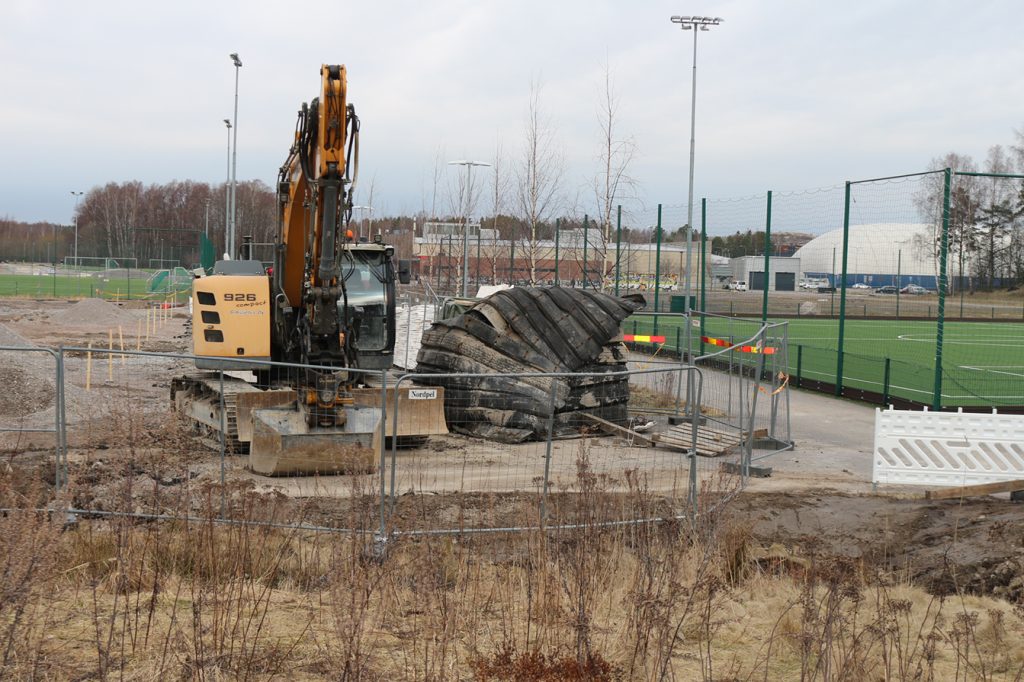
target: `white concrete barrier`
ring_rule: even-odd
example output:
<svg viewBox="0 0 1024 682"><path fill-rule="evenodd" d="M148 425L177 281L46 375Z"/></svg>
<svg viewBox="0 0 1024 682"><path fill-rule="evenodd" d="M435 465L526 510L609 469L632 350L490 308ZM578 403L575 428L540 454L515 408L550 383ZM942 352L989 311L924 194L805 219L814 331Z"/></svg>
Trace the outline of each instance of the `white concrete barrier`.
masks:
<svg viewBox="0 0 1024 682"><path fill-rule="evenodd" d="M890 408L886 410L876 409L872 481L879 484L907 484L941 486L959 486L1024 479L1024 415L999 415L996 411L985 414L957 412L951 413L895 410Z"/></svg>

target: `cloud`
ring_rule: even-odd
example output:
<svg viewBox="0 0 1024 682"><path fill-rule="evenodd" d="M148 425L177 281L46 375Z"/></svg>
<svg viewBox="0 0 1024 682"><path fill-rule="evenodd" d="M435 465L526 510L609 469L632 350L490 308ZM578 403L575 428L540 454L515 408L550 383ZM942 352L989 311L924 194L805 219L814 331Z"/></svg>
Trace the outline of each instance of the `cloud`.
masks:
<svg viewBox="0 0 1024 682"><path fill-rule="evenodd" d="M239 81L238 175L271 183L287 151L299 105L317 94L320 63L341 62L348 66L351 98L362 118L364 178L376 176L375 201L411 211L423 205L438 148L454 157L488 158L500 138L508 155L519 154L531 79L543 81L542 103L566 156L565 188L589 201L585 188L596 170L598 124L596 112L605 61L611 64L620 98L621 134L635 137L639 149L633 169L648 202L686 202L692 38L667 20L681 9L673 2L516 2L346 3L317 13L289 12L272 2L83 3L11 1L0 6L0 89L0 143L5 159L0 186L0 216L69 221L73 203L68 192L126 178L158 183L181 177L218 183L225 177L226 132L221 119L233 116L234 71L227 54L237 50L244 62ZM705 11L725 17L725 24L699 36L696 195L728 197L781 188L815 187L861 176L913 171L952 148L980 159L991 144L1010 142L1022 118L1010 93L1021 91L1021 14L1014 2L999 0L966 10L956 2L895 4L876 0L840 7L830 3L733 1L712 3Z"/></svg>

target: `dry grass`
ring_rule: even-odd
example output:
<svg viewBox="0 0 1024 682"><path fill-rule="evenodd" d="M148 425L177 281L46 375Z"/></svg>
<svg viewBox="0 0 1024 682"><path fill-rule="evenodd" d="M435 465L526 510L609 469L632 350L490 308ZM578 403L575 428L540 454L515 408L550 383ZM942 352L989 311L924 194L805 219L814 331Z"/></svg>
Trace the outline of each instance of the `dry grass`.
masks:
<svg viewBox="0 0 1024 682"><path fill-rule="evenodd" d="M230 679L735 680L1020 680L1024 674L1024 624L1021 610L998 600L962 595L941 599L861 564L813 553L759 552L743 519L732 518L727 506L703 508L696 521L609 525L627 510L635 519L663 515L667 500L649 491L641 474L623 471L627 495L608 492L618 482L590 471L588 442L580 441L573 492L552 495L548 512L566 527L490 536L397 536L382 549L370 533L347 535L267 527L254 521L304 522L316 505L255 495L245 488L175 486L162 493L156 481L176 474L181 461L164 459L136 414L123 414L116 439L127 444L112 457L113 499L129 509L142 502L207 518L222 512L235 522L147 522L129 518L85 519L65 527L61 514L10 512L0 518L0 679ZM0 473L0 507L31 509L47 496L46 484L9 467ZM350 505L350 517L334 519L342 527L365 528L366 504ZM520 524L539 525L536 506L524 505ZM351 499L372 502L372 492L354 487ZM144 473L149 491L134 490L132 480ZM69 493L69 500L83 495L91 483ZM163 438L178 439L177 431L167 427Z"/></svg>

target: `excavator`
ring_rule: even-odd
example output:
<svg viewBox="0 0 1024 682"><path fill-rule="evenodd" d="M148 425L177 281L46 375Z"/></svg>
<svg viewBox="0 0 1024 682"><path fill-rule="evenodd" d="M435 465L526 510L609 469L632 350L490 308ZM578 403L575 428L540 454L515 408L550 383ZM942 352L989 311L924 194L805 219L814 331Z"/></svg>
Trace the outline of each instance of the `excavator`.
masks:
<svg viewBox="0 0 1024 682"><path fill-rule="evenodd" d="M360 121L347 97L346 68L342 65L322 65L320 95L300 108L293 143L278 176L279 221L271 266L254 258L252 237L243 239L241 259L218 261L211 274L193 280L192 319L193 351L198 372L172 380L171 399L175 409L206 429L219 434L236 450L248 450L250 469L268 475L349 473L371 471L383 439L390 439L397 407L399 447L421 445L430 434L447 433L443 412L443 389L414 387L388 388L383 402L381 384L392 365L395 341L395 283L409 283L407 263L395 268L394 249L378 236L371 242L356 238L348 228L358 171Z"/></svg>

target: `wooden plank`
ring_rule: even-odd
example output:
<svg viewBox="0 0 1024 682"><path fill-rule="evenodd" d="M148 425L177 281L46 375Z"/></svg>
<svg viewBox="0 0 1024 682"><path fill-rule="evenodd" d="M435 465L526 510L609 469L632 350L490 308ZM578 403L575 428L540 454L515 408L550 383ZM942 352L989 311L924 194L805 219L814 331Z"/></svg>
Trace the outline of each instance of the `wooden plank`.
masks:
<svg viewBox="0 0 1024 682"><path fill-rule="evenodd" d="M735 441L717 439L707 436L702 436L698 433L697 443L715 447L735 447L743 443ZM672 443L682 445L688 445L694 440L688 433L685 437L667 436L663 434L658 434L653 437L656 442L661 442Z"/></svg>
<svg viewBox="0 0 1024 682"><path fill-rule="evenodd" d="M738 445L744 441L739 434L731 434L698 428L697 433L697 440L717 444L723 444ZM688 428L683 428L677 427L662 434L657 435L658 440L689 442L692 440L692 431Z"/></svg>
<svg viewBox="0 0 1024 682"><path fill-rule="evenodd" d="M734 432L727 432L705 427L698 427L698 439L705 437L716 442L732 442L736 444L746 443L747 439L746 434ZM691 428L689 423L679 425L668 430L663 436L686 440L690 440ZM767 429L756 429L753 434L755 439L767 437L768 434Z"/></svg>
<svg viewBox="0 0 1024 682"><path fill-rule="evenodd" d="M736 447L739 444L711 440L698 437L696 445L697 451L701 454L705 454L711 456L718 456ZM662 433L654 436L656 445L678 450L688 450L693 446L693 442L691 438L682 439L670 438L665 438Z"/></svg>
<svg viewBox="0 0 1024 682"><path fill-rule="evenodd" d="M618 434L631 438L639 439L651 445L655 442L652 437L632 430L588 413L581 412L577 415L582 417Z"/></svg>
<svg viewBox="0 0 1024 682"><path fill-rule="evenodd" d="M728 453L729 448L722 450L712 449L698 444L696 451L698 455L712 458L721 456ZM689 452L692 448L688 445L677 444L658 441L654 446L680 452Z"/></svg>
<svg viewBox="0 0 1024 682"><path fill-rule="evenodd" d="M944 488L926 491L925 498L931 500L954 499L965 497L1007 492L1014 492L1024 490L1024 480L1016 480L949 488Z"/></svg>

